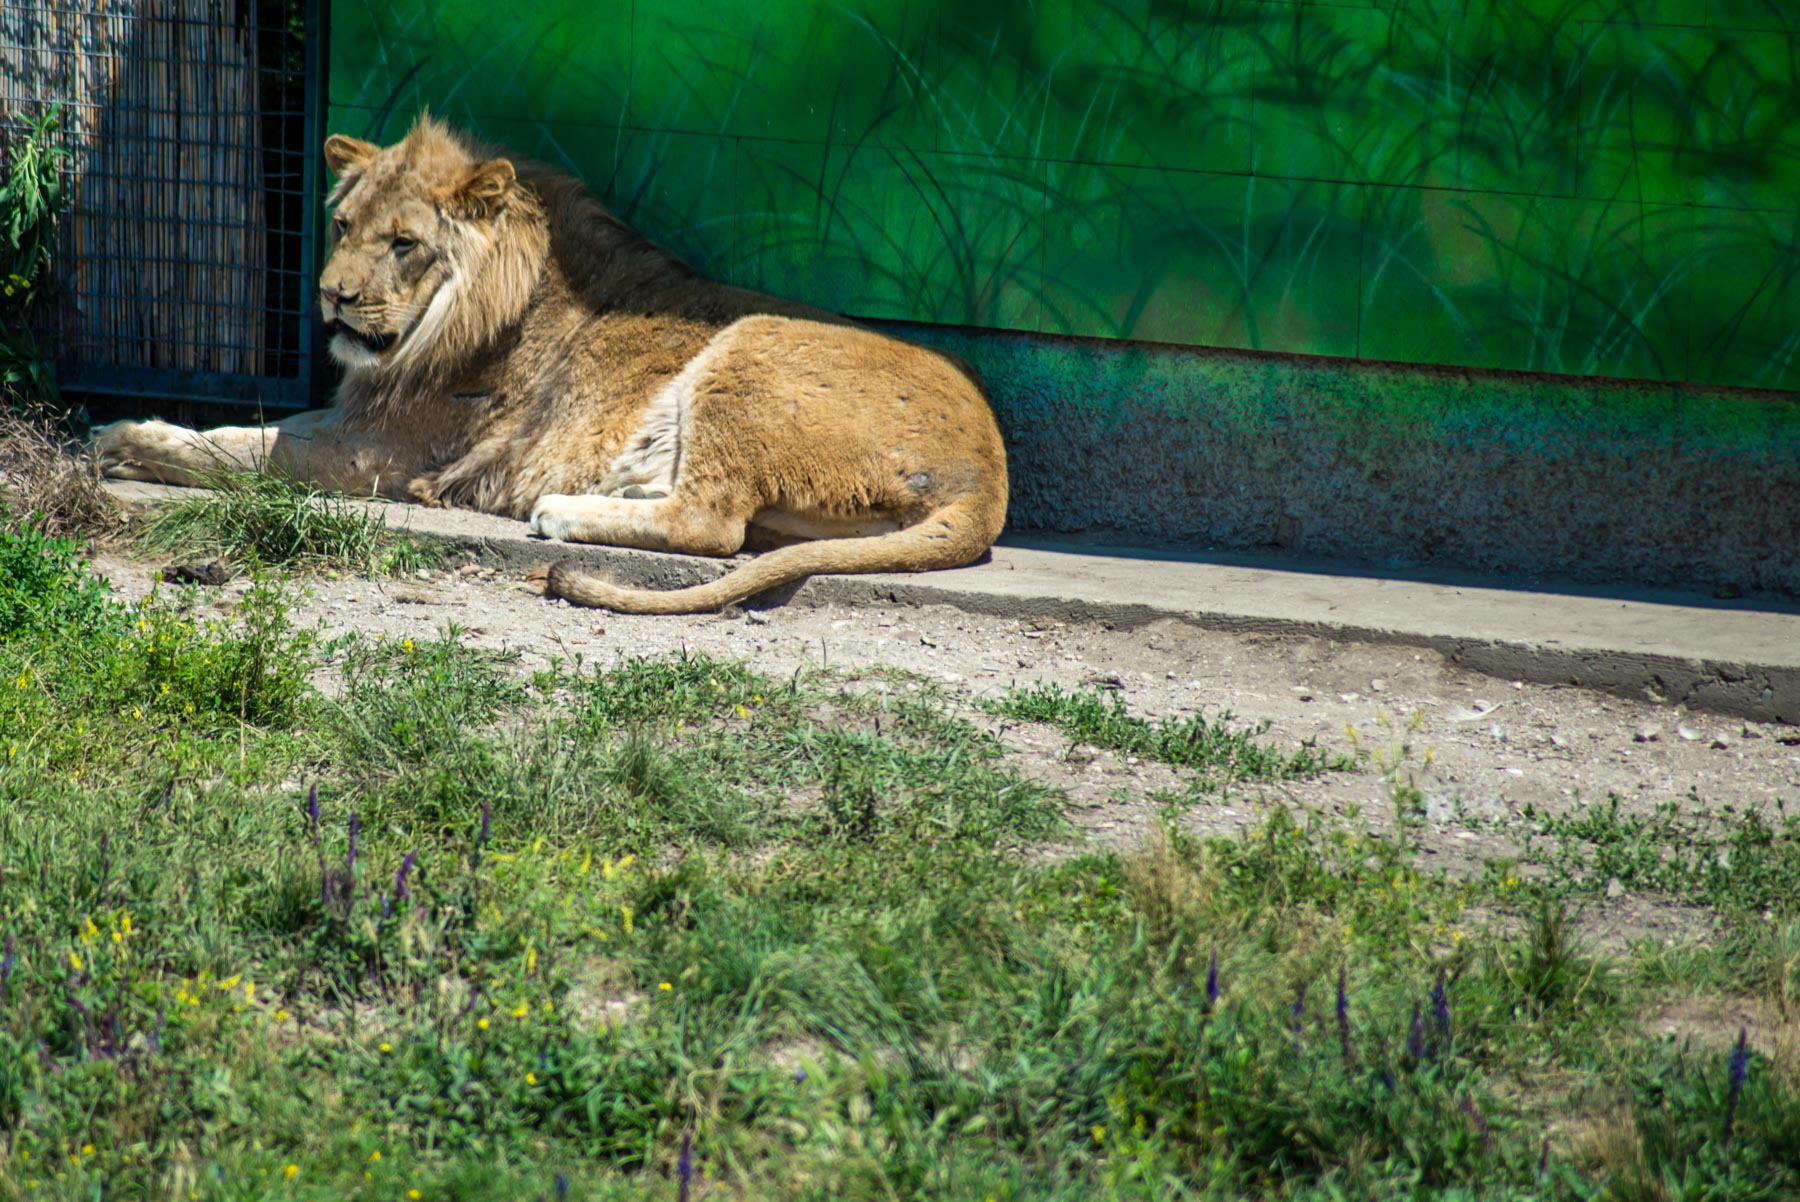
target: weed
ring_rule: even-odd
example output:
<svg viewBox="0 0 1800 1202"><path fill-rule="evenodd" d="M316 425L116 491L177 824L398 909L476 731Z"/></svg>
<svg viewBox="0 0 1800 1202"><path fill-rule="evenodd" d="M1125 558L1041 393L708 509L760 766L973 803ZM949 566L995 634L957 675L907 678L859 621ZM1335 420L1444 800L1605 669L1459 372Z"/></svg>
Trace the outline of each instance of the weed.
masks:
<svg viewBox="0 0 1800 1202"><path fill-rule="evenodd" d="M208 491L162 504L146 519L137 537L143 549L157 554L223 556L253 565L314 570L335 568L376 576L436 565L437 557L427 546L388 530L385 516L365 505L270 471L248 472L221 469Z"/></svg>
<svg viewBox="0 0 1800 1202"><path fill-rule="evenodd" d="M1155 723L1130 714L1124 700L1116 694L1082 690L1067 693L1057 685L1039 683L1010 693L990 706L995 712L1014 718L1053 724L1076 742L1198 770L1209 778L1222 781L1240 779L1277 780L1308 776L1352 766L1348 757L1328 755L1310 741L1287 753L1256 741L1267 728L1233 729L1229 712L1212 721L1197 713L1181 717L1166 717Z"/></svg>

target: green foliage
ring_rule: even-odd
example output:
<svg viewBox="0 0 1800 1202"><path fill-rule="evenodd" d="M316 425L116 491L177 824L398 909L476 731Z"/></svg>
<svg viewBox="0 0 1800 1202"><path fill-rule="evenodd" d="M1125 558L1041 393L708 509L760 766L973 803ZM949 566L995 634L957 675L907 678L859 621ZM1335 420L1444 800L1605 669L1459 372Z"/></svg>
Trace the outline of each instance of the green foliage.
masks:
<svg viewBox="0 0 1800 1202"><path fill-rule="evenodd" d="M371 510L368 506L272 471L248 472L221 469L207 493L171 501L155 508L138 533L138 544L151 553L179 556L222 556L253 565L310 570L340 569L371 575L391 575L436 565L437 557L431 548L387 529L385 515Z"/></svg>
<svg viewBox="0 0 1800 1202"><path fill-rule="evenodd" d="M999 745L956 713L956 699L901 674L765 676L749 665L691 655L521 673L515 658L440 636L322 643L294 626L279 588L256 581L230 615L202 621L209 597L187 590L126 608L107 600L65 543L0 543L6 564L69 600L0 642L0 1192L71 1202L96 1196L550 1198L564 1176L575 1198L674 1198L682 1133L691 1133L702 1190L794 1198L1218 1199L1711 1197L1778 1198L1794 1193L1800 1067L1780 1045L1757 1042L1734 1101L1730 1057L1646 1038L1635 1017L1656 995L1641 969L1584 947L1559 906L1515 916L1516 885L1432 874L1408 835L1272 817L1243 839L1197 841L1176 826L1141 852L1038 856L1042 838L1066 839L1051 793L1018 777Z"/></svg>
<svg viewBox="0 0 1800 1202"><path fill-rule="evenodd" d="M1546 868L1552 881L1578 893L1603 889L1611 879L1630 890L1646 890L1733 914L1800 915L1800 816L1789 815L1778 799L1773 813L1707 809L1697 797L1660 803L1647 812L1625 811L1617 796L1567 814L1541 814L1527 806L1524 817L1532 823L1525 858Z"/></svg>
<svg viewBox="0 0 1800 1202"><path fill-rule="evenodd" d="M1055 684L1038 683L1012 692L989 706L993 711L1011 717L1055 725L1076 742L1194 769L1213 779L1291 779L1351 767L1348 758L1328 756L1309 742L1288 753L1256 741L1267 725L1248 730L1231 728L1231 713L1223 713L1215 722L1198 713L1180 717L1169 716L1153 723L1130 714L1124 700L1116 693L1082 690L1067 692Z"/></svg>
<svg viewBox="0 0 1800 1202"><path fill-rule="evenodd" d="M31 320L48 285L55 222L63 204L61 173L68 153L55 142L60 115L54 106L35 118L18 118L19 128L7 141L6 177L0 183L0 397L13 406L54 403L58 394L47 353L32 330Z"/></svg>
<svg viewBox="0 0 1800 1202"><path fill-rule="evenodd" d="M91 573L77 541L49 536L30 524L13 529L0 525L0 640L31 636L45 637L61 630L81 631L99 630L118 622L117 612L109 600L109 590L104 580Z"/></svg>

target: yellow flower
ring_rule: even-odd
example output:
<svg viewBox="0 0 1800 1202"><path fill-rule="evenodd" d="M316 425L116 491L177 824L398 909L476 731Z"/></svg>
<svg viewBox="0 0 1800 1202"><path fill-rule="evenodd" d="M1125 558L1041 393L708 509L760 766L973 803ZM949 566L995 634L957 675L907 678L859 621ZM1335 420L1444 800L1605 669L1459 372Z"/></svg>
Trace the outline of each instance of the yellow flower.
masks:
<svg viewBox="0 0 1800 1202"><path fill-rule="evenodd" d="M224 991L228 991L237 987L240 981L240 975L235 974L219 983L218 988Z"/></svg>
<svg viewBox="0 0 1800 1202"><path fill-rule="evenodd" d="M77 953L71 950L69 958L72 968L79 972L84 967L81 959Z"/></svg>
<svg viewBox="0 0 1800 1202"><path fill-rule="evenodd" d="M672 991L673 987L672 983L667 981L659 982L658 989L664 991Z"/></svg>
<svg viewBox="0 0 1800 1202"><path fill-rule="evenodd" d="M631 906L622 904L621 908L622 922L624 933L630 935L633 931L633 912Z"/></svg>
<svg viewBox="0 0 1800 1202"><path fill-rule="evenodd" d="M85 1156L91 1156L95 1154L96 1148L90 1143L84 1143L81 1148L81 1154Z"/></svg>
<svg viewBox="0 0 1800 1202"><path fill-rule="evenodd" d="M485 1016L477 1020L477 1029L486 1030L489 1028L489 1021Z"/></svg>
<svg viewBox="0 0 1800 1202"><path fill-rule="evenodd" d="M277 1021L285 1021L290 1017L289 1012L284 1009L279 1009L274 1016Z"/></svg>
<svg viewBox="0 0 1800 1202"><path fill-rule="evenodd" d="M402 646L404 652L411 654L414 650L414 641L409 637L403 640ZM417 1191L413 1191L413 1196L416 1196Z"/></svg>
<svg viewBox="0 0 1800 1202"><path fill-rule="evenodd" d="M382 1153L379 1150L371 1151L369 1158L369 1163L379 1163L382 1157Z"/></svg>
<svg viewBox="0 0 1800 1202"><path fill-rule="evenodd" d="M246 1002L250 1002L254 1000L255 986L253 982L245 982L243 986L244 994Z"/></svg>
<svg viewBox="0 0 1800 1202"><path fill-rule="evenodd" d="M534 946L528 944L526 962L526 972L529 974L534 972L537 960L537 954Z"/></svg>
<svg viewBox="0 0 1800 1202"><path fill-rule="evenodd" d="M119 932L116 931L112 933L111 938L114 943L122 943L123 939L123 935Z"/></svg>
<svg viewBox="0 0 1800 1202"><path fill-rule="evenodd" d="M735 711L738 718L745 719L749 719L749 712L743 704L740 703L735 706Z"/></svg>
<svg viewBox="0 0 1800 1202"><path fill-rule="evenodd" d="M142 713L141 709L134 707L132 714L132 719L137 720L142 718Z"/></svg>
<svg viewBox="0 0 1800 1202"><path fill-rule="evenodd" d="M99 935L99 930L89 917L84 917L84 930L82 936L83 942L90 942Z"/></svg>
<svg viewBox="0 0 1800 1202"><path fill-rule="evenodd" d="M418 1202L422 1197L421 1191L416 1188L407 1190L407 1198L413 1202Z"/></svg>
<svg viewBox="0 0 1800 1202"><path fill-rule="evenodd" d="M132 932L132 924L130 914L123 914L120 920L120 927L123 934L128 935Z"/></svg>
<svg viewBox="0 0 1800 1202"><path fill-rule="evenodd" d="M379 1051L383 1053L391 1052L391 1044L384 1042L379 1045Z"/></svg>
<svg viewBox="0 0 1800 1202"><path fill-rule="evenodd" d="M297 1164L290 1163L284 1168L283 1172L285 1177L290 1180L297 1176L299 1170Z"/></svg>
<svg viewBox="0 0 1800 1202"><path fill-rule="evenodd" d="M528 1013L528 1006L522 1002L510 1012L514 1018L524 1018Z"/></svg>
<svg viewBox="0 0 1800 1202"><path fill-rule="evenodd" d="M527 1084L534 1086L537 1084L537 1079L534 1072L527 1072L525 1079Z"/></svg>

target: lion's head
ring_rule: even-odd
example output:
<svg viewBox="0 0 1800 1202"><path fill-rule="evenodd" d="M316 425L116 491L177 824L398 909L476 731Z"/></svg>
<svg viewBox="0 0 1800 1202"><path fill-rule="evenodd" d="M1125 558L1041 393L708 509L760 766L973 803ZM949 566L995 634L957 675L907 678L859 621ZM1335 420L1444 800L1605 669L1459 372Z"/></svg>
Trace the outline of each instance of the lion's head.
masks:
<svg viewBox="0 0 1800 1202"><path fill-rule="evenodd" d="M511 160L495 156L428 118L421 118L401 141L385 148L342 135L330 136L324 147L328 167L339 180L327 201L333 208L330 257L320 277L320 301L333 357L353 371L428 362L476 349L523 310L543 261L543 221L535 195L519 181Z"/></svg>

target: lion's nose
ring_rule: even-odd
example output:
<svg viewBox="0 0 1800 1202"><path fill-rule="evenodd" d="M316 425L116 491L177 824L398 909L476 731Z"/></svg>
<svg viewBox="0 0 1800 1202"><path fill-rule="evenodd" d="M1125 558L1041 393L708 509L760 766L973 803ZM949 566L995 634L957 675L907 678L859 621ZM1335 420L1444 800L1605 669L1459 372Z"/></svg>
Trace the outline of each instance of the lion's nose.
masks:
<svg viewBox="0 0 1800 1202"><path fill-rule="evenodd" d="M321 284L321 293L327 302L335 305L352 304L358 299L358 293L352 292L346 292L337 286L330 284Z"/></svg>

